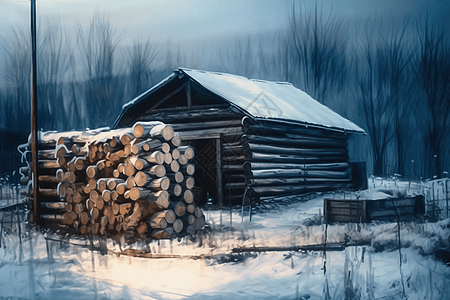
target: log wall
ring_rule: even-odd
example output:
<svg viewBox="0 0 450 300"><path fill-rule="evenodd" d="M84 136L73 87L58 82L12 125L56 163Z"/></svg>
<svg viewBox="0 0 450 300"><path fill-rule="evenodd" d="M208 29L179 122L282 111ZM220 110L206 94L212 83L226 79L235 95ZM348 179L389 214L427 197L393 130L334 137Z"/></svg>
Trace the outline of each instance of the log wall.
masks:
<svg viewBox="0 0 450 300"><path fill-rule="evenodd" d="M214 196L218 205L241 204L246 189L253 199L263 199L283 195L300 194L313 191L324 191L347 188L353 184L348 160L347 143L348 136L343 132L272 120L256 120L229 106L222 105L216 107L194 108L183 110L157 110L147 112L135 120L156 121L163 121L170 124L176 131L182 145L191 145L200 140L210 140L216 156L210 167L206 167L214 178L203 183L203 190L205 184L217 186ZM205 155L200 155L203 161L195 161L196 166L201 168L205 163ZM201 196L201 204L207 200L204 192ZM203 149L197 151L209 151Z"/></svg>

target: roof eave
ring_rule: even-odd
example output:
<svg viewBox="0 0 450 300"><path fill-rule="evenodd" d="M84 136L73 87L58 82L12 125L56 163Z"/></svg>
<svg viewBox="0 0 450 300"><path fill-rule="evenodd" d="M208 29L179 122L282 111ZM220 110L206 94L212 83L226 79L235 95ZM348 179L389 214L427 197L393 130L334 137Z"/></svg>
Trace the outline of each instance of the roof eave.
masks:
<svg viewBox="0 0 450 300"><path fill-rule="evenodd" d="M288 124L301 125L307 127L318 128L332 131L339 132L346 134L348 133L355 134L361 134L366 135L366 132L362 129L360 127L360 131L351 129L340 128L334 127L321 126L321 125L304 122L286 119L276 118L267 118L250 116L255 120L260 121L270 121L283 123ZM358 127L360 126L354 125Z"/></svg>
<svg viewBox="0 0 450 300"><path fill-rule="evenodd" d="M148 90L136 97L132 100L126 103L122 106L122 110L120 115L118 117L114 123L114 124L111 129L116 129L124 115L133 107L137 104L144 100L145 98L161 87L168 83L174 78L178 76L177 74L178 70L175 70L172 74L168 76L157 84Z"/></svg>

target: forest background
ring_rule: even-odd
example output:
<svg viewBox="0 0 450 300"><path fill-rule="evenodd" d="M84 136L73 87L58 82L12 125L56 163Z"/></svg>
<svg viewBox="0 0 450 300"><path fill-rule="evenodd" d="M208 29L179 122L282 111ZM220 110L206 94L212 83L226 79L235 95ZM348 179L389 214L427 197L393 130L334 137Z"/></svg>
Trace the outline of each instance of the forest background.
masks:
<svg viewBox="0 0 450 300"><path fill-rule="evenodd" d="M183 67L236 74L250 78L289 82L363 128L368 134L351 136L349 146L352 161L367 160L368 173L377 175L396 174L418 178L446 177L450 167L450 43L446 26L438 23L425 10L418 15L387 19L374 14L369 18L347 18L317 4L311 7L294 1L288 8L286 24L270 31L244 33L193 40L189 43L170 40L162 42L145 35L131 35L117 26L107 13L95 13L85 22L70 26L50 18L38 19L38 127L44 130L68 130L111 126L120 113L122 105L152 87L178 67ZM29 27L15 25L2 40L3 66L0 82L0 174L11 173L20 165L20 158L16 146L26 142L30 129L30 62Z"/></svg>

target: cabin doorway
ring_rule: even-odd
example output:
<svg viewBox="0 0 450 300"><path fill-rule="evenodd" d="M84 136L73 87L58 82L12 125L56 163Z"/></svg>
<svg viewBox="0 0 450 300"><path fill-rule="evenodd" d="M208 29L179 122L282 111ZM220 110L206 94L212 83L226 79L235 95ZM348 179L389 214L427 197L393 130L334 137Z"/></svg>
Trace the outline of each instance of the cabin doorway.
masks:
<svg viewBox="0 0 450 300"><path fill-rule="evenodd" d="M202 205L206 204L207 198L208 195L215 200L212 202L216 205L218 204L217 181L217 160L216 139L204 139L200 140L191 141L190 145L194 147L195 151L195 155L194 162L196 169L194 176L195 180L195 186L193 190L197 204Z"/></svg>

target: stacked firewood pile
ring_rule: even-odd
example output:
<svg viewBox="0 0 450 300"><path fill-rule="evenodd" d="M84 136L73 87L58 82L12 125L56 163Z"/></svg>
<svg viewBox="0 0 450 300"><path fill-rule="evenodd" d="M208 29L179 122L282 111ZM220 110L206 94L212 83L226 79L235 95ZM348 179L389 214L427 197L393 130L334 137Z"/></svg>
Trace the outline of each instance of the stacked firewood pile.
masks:
<svg viewBox="0 0 450 300"><path fill-rule="evenodd" d="M39 211L40 219L56 221L76 229L82 234L92 233L94 235L127 231L134 231L140 234L147 234L156 239L169 238L174 235L193 234L204 227L205 219L202 210L195 205L192 189L195 183L193 177L196 168L192 163L195 151L189 146L181 146L181 140L174 132L172 127L161 122L138 122L131 128L112 130L103 129L83 132L44 133L39 142L39 195L40 204ZM27 182L30 178L30 167L25 167L20 170L23 175L22 181ZM28 196L32 197L31 185L28 185Z"/></svg>

